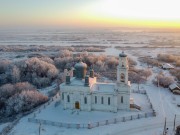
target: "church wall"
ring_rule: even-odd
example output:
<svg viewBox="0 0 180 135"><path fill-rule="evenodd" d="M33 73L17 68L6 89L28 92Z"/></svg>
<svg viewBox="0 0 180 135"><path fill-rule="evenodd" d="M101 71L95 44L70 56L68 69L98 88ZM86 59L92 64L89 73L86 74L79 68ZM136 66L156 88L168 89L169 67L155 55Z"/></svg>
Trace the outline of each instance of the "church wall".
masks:
<svg viewBox="0 0 180 135"><path fill-rule="evenodd" d="M129 101L130 97L130 94L126 93L118 93L117 99L118 109L119 110L129 110L130 108L130 99Z"/></svg>
<svg viewBox="0 0 180 135"><path fill-rule="evenodd" d="M117 111L117 104L116 106L117 101L115 102L114 100L118 98L114 98L114 95L113 94L97 93L93 93L92 96L91 100L92 102L92 110L104 111L108 111L115 112ZM97 98L97 103L95 103L95 95ZM110 98L110 106L108 103L108 98ZM103 96L103 105L101 99Z"/></svg>
<svg viewBox="0 0 180 135"><path fill-rule="evenodd" d="M64 96L64 101L63 99L62 103L64 107L64 109L75 109L75 103L78 102L79 102L80 110L86 111L90 111L91 109L91 96L89 90L90 92L90 88L89 87L79 86L66 86L65 84L65 86L61 88L61 94L65 95ZM84 103L84 98L86 97L87 99L87 104ZM68 94L70 98L70 102L68 102L67 98Z"/></svg>

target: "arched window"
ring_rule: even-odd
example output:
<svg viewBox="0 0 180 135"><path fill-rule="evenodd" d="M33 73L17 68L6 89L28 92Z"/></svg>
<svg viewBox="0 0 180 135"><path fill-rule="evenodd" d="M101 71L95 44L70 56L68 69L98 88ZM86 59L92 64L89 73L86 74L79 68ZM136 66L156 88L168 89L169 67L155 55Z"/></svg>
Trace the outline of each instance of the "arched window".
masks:
<svg viewBox="0 0 180 135"><path fill-rule="evenodd" d="M108 97L108 105L110 105L110 97Z"/></svg>
<svg viewBox="0 0 180 135"><path fill-rule="evenodd" d="M97 96L95 96L95 104L97 104Z"/></svg>
<svg viewBox="0 0 180 135"><path fill-rule="evenodd" d="M102 96L101 98L101 104L105 103L104 102L104 100Z"/></svg>
<svg viewBox="0 0 180 135"><path fill-rule="evenodd" d="M62 100L64 100L64 93L62 93Z"/></svg>
<svg viewBox="0 0 180 135"><path fill-rule="evenodd" d="M70 102L70 97L71 96L67 95L67 102Z"/></svg>
<svg viewBox="0 0 180 135"><path fill-rule="evenodd" d="M121 96L121 103L123 103L123 96Z"/></svg>
<svg viewBox="0 0 180 135"><path fill-rule="evenodd" d="M122 62L122 67L124 67L124 62Z"/></svg>
<svg viewBox="0 0 180 135"><path fill-rule="evenodd" d="M87 97L84 97L84 104L87 104Z"/></svg>
<svg viewBox="0 0 180 135"><path fill-rule="evenodd" d="M121 82L125 82L125 76L122 72L121 75Z"/></svg>

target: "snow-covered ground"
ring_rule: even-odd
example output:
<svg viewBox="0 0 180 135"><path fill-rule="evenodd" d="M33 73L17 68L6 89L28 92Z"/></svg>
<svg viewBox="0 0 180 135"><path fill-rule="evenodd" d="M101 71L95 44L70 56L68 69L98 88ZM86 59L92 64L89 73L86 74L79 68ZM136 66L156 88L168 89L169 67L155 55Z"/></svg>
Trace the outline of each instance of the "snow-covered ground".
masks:
<svg viewBox="0 0 180 135"><path fill-rule="evenodd" d="M149 84L147 85L141 85L141 88L146 89L154 108L157 112L157 116L155 117L144 118L142 119L124 122L116 123L118 124L113 124L106 126L99 127L91 129L77 129L59 128L51 126L48 126L42 125L43 130L44 129L41 134L48 135L53 135L84 134L91 134L98 135L117 134L126 135L130 134L137 135L145 135L143 134L152 135L160 135L162 132L164 123L164 119L166 116L167 120L167 127L172 131L174 115L176 114L177 116L177 124L180 124L180 113L180 109L176 104L180 102L180 97L175 95L175 96L167 89L162 88L158 88L155 86ZM80 112L79 115L75 114L71 114L71 110L61 110L63 109L59 106L54 107L54 105L56 101L55 101L39 114L36 116L39 118L56 121L66 121L71 120L75 122L84 122L84 120L91 121L93 120L92 118L94 117L94 120L101 120L111 117L119 115L119 116L124 115L123 112L116 114L117 113L99 112L94 112L89 115L88 112ZM23 118L22 118L18 125L13 129L11 133L14 133L20 135L26 135L27 132L28 134L29 135L35 135L38 133L39 125L37 124L31 123L27 121L28 118L33 116L31 115ZM132 94L134 98L135 101L143 106L145 98L141 95L142 96L135 95L137 94ZM133 87L136 88L135 84Z"/></svg>
<svg viewBox="0 0 180 135"><path fill-rule="evenodd" d="M2 131L4 127L5 127L10 123L3 123L5 124L0 124L0 131Z"/></svg>
<svg viewBox="0 0 180 135"><path fill-rule="evenodd" d="M175 114L177 115L176 121L176 125L180 124L180 107L176 107L180 102L180 96L172 94L168 89L157 87L152 84L152 80L159 71L160 70L154 66L153 71L153 75L149 79L146 84L141 84L140 87L146 90L153 106L157 114L157 116L130 121L117 123L118 124L113 124L105 126L101 126L96 128L90 129L79 129L65 128L61 127L61 128L51 126L43 125L42 126L43 129L42 132L43 135L70 135L68 134L79 135L85 134L88 135L108 135L112 134L117 135L130 135L128 134L135 135L161 135L163 130L164 123L165 117L167 120L167 127L169 128L169 132L171 132L173 127L173 122ZM61 106L54 107L55 101L51 104L47 108L41 111L36 117L38 118L55 121L67 121L71 120L73 122L84 122L103 120L108 118L112 118L127 115L127 112L122 112L118 113L98 112L80 112L79 115L75 114L71 114L71 110L63 110ZM33 113L27 116L22 118L19 122L13 129L9 135L38 135L39 125L37 124L28 122L28 118L33 116ZM143 110L148 110L146 98L142 95L134 94L134 93L130 96L133 97L136 104L142 106ZM130 51L126 51L127 54L135 60L137 60L137 68L144 68L145 65L138 62L137 59L140 55L135 55ZM110 55L118 56L121 51L114 48L107 48L105 54ZM45 95L52 88L50 87L46 89L44 91ZM136 84L132 84L132 90L137 88ZM147 54L144 50L141 55ZM155 55L156 54L151 52L147 55L151 54ZM136 112L128 112L129 113L138 113ZM164 72L168 75L168 71ZM157 54L160 51L156 51Z"/></svg>

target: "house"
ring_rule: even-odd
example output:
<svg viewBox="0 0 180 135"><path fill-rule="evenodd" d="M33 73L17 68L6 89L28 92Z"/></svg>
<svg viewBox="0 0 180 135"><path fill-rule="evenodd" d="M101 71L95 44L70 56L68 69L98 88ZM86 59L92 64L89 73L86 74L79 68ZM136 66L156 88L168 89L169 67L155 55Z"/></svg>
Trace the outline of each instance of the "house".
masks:
<svg viewBox="0 0 180 135"><path fill-rule="evenodd" d="M171 91L172 92L175 94L180 94L180 89L176 83L174 83L170 85L169 88Z"/></svg>
<svg viewBox="0 0 180 135"><path fill-rule="evenodd" d="M71 77L69 72L66 76L66 82L60 84L60 92L62 97L61 100L64 109L72 109L70 110L77 109L83 111L94 111L92 110L105 111L116 112L119 110L130 110L130 83L128 80L128 69L129 69L127 56L123 51L119 56L119 64L117 67L117 81L114 83L110 83L98 82L96 81L96 77L94 75L94 71L95 70L91 69L89 75L87 75L87 65L81 61L75 64L73 73L73 77Z"/></svg>
<svg viewBox="0 0 180 135"><path fill-rule="evenodd" d="M163 63L162 66L162 68L166 70L173 69L174 69L174 66L170 65L172 64L167 63Z"/></svg>

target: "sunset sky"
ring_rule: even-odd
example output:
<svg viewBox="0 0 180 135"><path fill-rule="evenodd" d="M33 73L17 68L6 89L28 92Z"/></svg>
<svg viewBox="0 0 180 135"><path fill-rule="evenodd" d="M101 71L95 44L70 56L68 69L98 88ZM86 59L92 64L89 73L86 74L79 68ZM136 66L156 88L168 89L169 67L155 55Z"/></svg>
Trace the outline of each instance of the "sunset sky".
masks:
<svg viewBox="0 0 180 135"><path fill-rule="evenodd" d="M115 27L141 27L164 28L180 28L180 10L179 6L180 4L180 0L0 0L0 25L13 25L24 26L28 25L43 26L76 26L99 27L108 27L106 26Z"/></svg>

